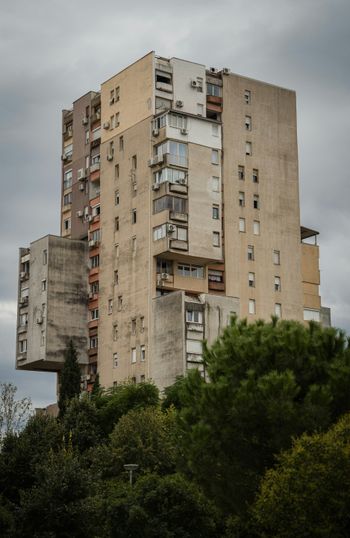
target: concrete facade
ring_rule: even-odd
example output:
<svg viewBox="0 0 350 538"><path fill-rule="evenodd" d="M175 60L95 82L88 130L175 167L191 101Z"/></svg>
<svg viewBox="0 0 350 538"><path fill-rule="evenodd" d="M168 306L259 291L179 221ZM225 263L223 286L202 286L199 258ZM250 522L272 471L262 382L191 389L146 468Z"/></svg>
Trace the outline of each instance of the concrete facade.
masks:
<svg viewBox="0 0 350 538"><path fill-rule="evenodd" d="M319 296L319 248L308 241L318 233L300 226L295 92L200 64L174 58L166 59L151 52L102 84L100 92L89 92L74 102L72 110L63 111L62 136L62 182L61 233L67 244L83 243L80 254L84 260L71 276L71 294L76 293L79 278L88 288L88 302L82 301L70 322L82 339L79 345L87 389L91 390L97 371L105 388L131 378L135 383L152 378L162 389L193 366L205 373L202 362L202 340L213 343L234 313L251 321L273 315L286 319L328 321ZM29 335L27 356L17 367L34 367L31 348L39 352L41 366L46 362L59 370L59 361L54 362L54 349L60 350L57 334L46 333L52 350L38 346L38 334ZM45 276L42 268L30 277L29 311L42 301L39 283ZM75 249L64 248L66 258L72 260ZM54 294L61 296L61 284L57 279ZM22 346L23 332L19 325L18 349ZM25 261L27 250L20 255Z"/></svg>

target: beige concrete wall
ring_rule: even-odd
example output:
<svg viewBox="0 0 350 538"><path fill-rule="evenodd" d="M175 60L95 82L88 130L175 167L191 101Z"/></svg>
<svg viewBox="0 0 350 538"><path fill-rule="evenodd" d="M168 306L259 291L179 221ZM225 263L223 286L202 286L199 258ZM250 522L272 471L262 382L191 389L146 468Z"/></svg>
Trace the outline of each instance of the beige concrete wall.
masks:
<svg viewBox="0 0 350 538"><path fill-rule="evenodd" d="M124 132L124 151L119 151L117 144L113 162L106 161L109 141L101 145L101 226L103 239L100 246L99 351L99 362L98 366L102 386L110 386L115 383L134 376L139 383L142 375L148 377L150 351L148 347L150 295L153 286L151 274L150 232L151 204L151 173L147 163L150 156L150 120L146 119ZM137 155L137 168L132 181L131 168L133 155ZM146 345L146 362L140 362L140 345ZM137 350L137 364L131 364L131 350L135 346ZM131 214L133 207L137 212L137 223L132 225ZM115 205L115 190L119 190L120 202L119 206ZM113 353L118 353L118 367L113 367ZM132 319L136 319L136 334L131 334ZM108 300L113 300L113 313L108 313ZM113 337L115 324L118 324L118 337L116 341ZM122 296L123 300L122 308L118 311L118 296ZM132 251L132 237L136 237L136 252ZM119 231L115 231L115 217L119 217ZM114 271L118 271L119 285L115 284ZM115 166L119 164L119 178L115 177ZM141 331L141 317L144 317L144 329ZM119 245L119 258L117 254L116 243Z"/></svg>
<svg viewBox="0 0 350 538"><path fill-rule="evenodd" d="M101 138L102 143L107 141L120 134L132 126L153 114L154 104L154 53L151 52L105 82L101 86L101 102L102 118L101 123L102 127ZM103 124L110 120L111 116L119 112L119 126L112 129L104 129ZM110 104L110 94L111 90L115 90L118 86L120 89L120 99L112 104Z"/></svg>
<svg viewBox="0 0 350 538"><path fill-rule="evenodd" d="M268 318L273 314L275 302L282 304L282 317L302 320L302 287L300 241L297 140L295 98L294 92L236 75L223 76L223 147L224 151L223 172L224 176L226 293L240 298L241 316L251 319ZM250 298L256 300L256 316L248 315L248 302ZM255 246L255 261L247 261L247 245ZM282 292L274 292L274 276L281 276ZM281 264L277 267L273 262L273 250L280 250ZM254 272L256 280L255 288L248 287L248 272ZM239 165L245 166L246 181L239 180L237 171ZM246 206L240 209L238 202L239 191L245 192ZM246 233L239 233L239 216L246 219ZM253 220L260 220L260 236L253 235ZM253 194L258 194L260 198L260 210L253 209ZM252 117L252 131L245 130L245 115ZM252 182L252 169L259 169L259 184ZM252 156L246 156L245 145L246 141L252 142ZM251 104L245 104L244 93L246 89L251 91Z"/></svg>
<svg viewBox="0 0 350 538"><path fill-rule="evenodd" d="M303 304L305 308L316 309L321 309L321 299L319 295L320 274L319 267L319 247L316 245L301 243L302 263L303 296Z"/></svg>

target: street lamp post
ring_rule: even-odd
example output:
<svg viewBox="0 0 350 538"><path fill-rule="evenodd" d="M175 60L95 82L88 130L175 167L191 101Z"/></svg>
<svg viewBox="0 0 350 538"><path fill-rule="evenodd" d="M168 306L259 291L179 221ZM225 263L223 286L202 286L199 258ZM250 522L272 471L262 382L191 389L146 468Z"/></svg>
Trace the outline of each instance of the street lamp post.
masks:
<svg viewBox="0 0 350 538"><path fill-rule="evenodd" d="M129 476L130 486L132 486L133 482L133 471L135 471L138 469L139 465L137 464L124 464L124 466L125 470L129 472Z"/></svg>

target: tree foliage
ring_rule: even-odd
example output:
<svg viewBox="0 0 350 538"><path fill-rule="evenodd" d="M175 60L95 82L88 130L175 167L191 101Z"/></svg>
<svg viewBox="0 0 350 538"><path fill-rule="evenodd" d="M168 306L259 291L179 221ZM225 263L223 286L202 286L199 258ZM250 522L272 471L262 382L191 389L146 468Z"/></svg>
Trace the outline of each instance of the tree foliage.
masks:
<svg viewBox="0 0 350 538"><path fill-rule="evenodd" d="M77 353L72 340L71 339L65 353L65 359L60 377L60 386L59 403L58 401L60 417L63 416L70 400L77 396L79 396L81 388L81 372L77 357Z"/></svg>
<svg viewBox="0 0 350 538"><path fill-rule="evenodd" d="M15 397L17 389L12 383L0 383L0 446L3 439L7 434L14 434L19 432L23 428L33 411L30 399L26 397L18 400Z"/></svg>
<svg viewBox="0 0 350 538"><path fill-rule="evenodd" d="M183 434L184 462L186 467L211 498L215 498L227 513L243 513L254 496L264 471L273 465L275 456L282 450L291 447L292 438L306 432L324 430L342 413L350 408L350 354L344 334L334 329L323 329L315 323L306 327L296 322L288 321L265 323L261 321L250 325L243 321L233 319L231 324L213 346L205 349L204 360L210 381L205 383L197 371L191 372L181 390L182 403L179 416Z"/></svg>
<svg viewBox="0 0 350 538"><path fill-rule="evenodd" d="M278 465L267 472L261 486L260 493L254 508L254 513L258 535L265 538L272 536L276 538L312 537L319 538L342 538L348 535L350 524L350 415L348 414L326 433L305 434L293 444L293 448L281 454L278 459Z"/></svg>
<svg viewBox="0 0 350 538"><path fill-rule="evenodd" d="M99 443L101 439L101 431L98 418L98 413L93 401L90 401L88 395L84 395L83 399L76 397L70 401L64 415L63 420L62 420L66 443L71 444L73 448L81 452L83 452Z"/></svg>

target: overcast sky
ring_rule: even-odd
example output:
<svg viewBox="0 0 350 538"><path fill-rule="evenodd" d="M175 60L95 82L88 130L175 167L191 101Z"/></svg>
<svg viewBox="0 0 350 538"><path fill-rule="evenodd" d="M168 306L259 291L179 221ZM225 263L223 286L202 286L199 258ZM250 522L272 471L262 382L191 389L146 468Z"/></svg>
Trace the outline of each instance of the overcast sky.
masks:
<svg viewBox="0 0 350 538"><path fill-rule="evenodd" d="M174 56L217 67L229 67L233 72L297 90L301 215L303 225L320 230L321 261L321 291L323 304L332 307L332 323L350 332L350 211L350 168L348 159L350 142L350 0L177 0L173 2L160 1L76 0L0 0L0 149L1 179L0 330L0 382L11 381L17 385L19 396L30 396L37 407L55 401L55 376L51 374L15 371L15 325L18 248L48 233L59 234L60 176L60 111L89 90L99 89L99 84L152 49L162 56Z"/></svg>

